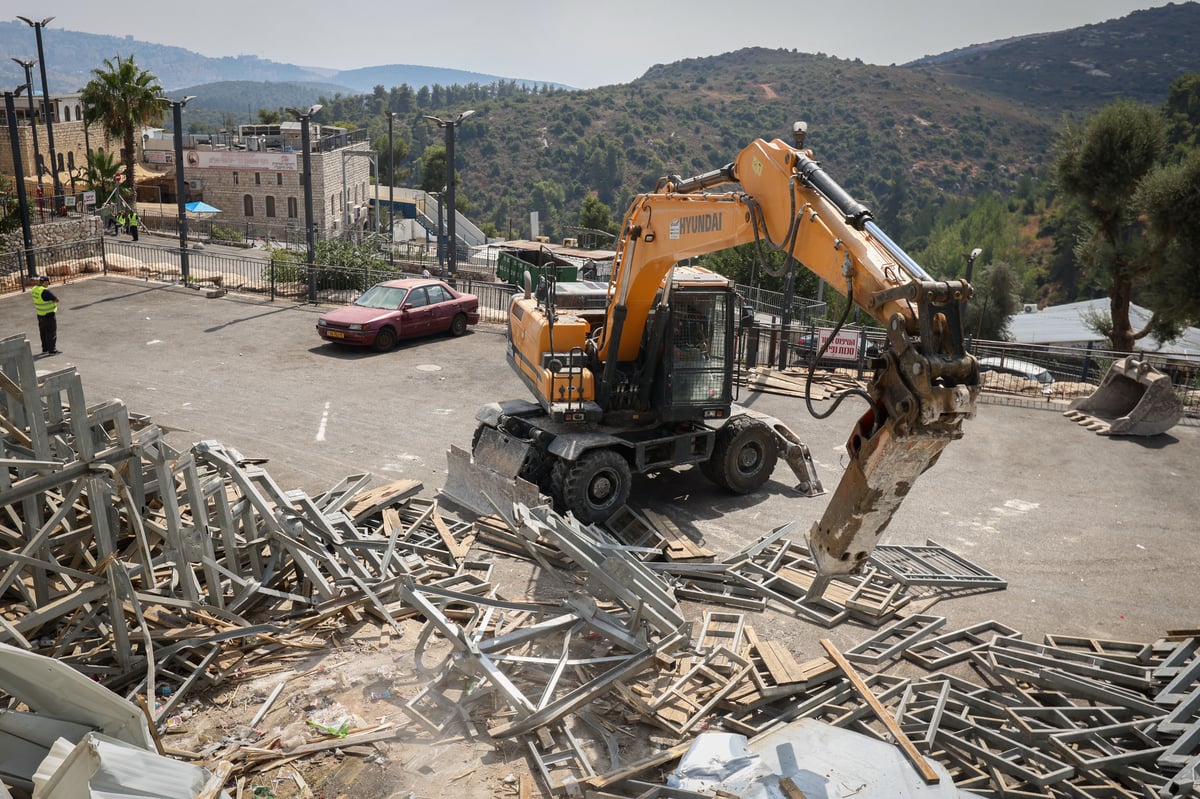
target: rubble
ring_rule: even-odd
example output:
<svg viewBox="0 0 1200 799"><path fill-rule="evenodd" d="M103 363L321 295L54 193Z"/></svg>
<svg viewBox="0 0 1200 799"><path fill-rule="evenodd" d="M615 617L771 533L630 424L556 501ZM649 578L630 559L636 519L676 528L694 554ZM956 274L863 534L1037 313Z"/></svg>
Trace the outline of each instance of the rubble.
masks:
<svg viewBox="0 0 1200 799"><path fill-rule="evenodd" d="M1058 635L1036 644L995 620L944 632L946 619L929 612L942 599L1005 587L1006 581L943 547L880 546L861 574L836 578L815 602L807 596L817 574L797 524L785 525L726 557L708 550L662 516L626 509L603 526L583 525L544 506L519 503L470 521L449 514L413 480L369 488L367 475L350 475L316 496L279 487L260 463L212 440L177 451L159 428L114 400L89 406L72 368L37 374L27 342L16 336L0 342L0 640L84 674L123 703L145 702L147 727L167 753L241 786L290 767L321 756L379 759L387 742L428 745L459 739L526 758L528 774L506 771L498 791L533 795L532 773L549 794L593 797L714 795L667 784L666 774L697 740L718 729L744 736L751 752L790 751L796 762L769 762L773 796L821 795L807 777L824 773L826 788L870 760L880 782L901 781L922 796L1110 797L1194 795L1200 752L1200 631L1184 631L1149 645ZM380 684L357 689L399 712L370 719L319 697L352 679L334 662L312 665L350 628L374 628L381 657L406 664L381 667ZM801 656L754 621L769 613L826 629L849 623L865 629L857 645ZM244 716L229 719L219 738L190 738L189 749L169 742L193 706L222 710L225 691L256 684ZM530 573L524 595L507 594L495 569L516 562ZM27 698L1 683L15 710ZM67 705L81 694L66 686Z"/></svg>

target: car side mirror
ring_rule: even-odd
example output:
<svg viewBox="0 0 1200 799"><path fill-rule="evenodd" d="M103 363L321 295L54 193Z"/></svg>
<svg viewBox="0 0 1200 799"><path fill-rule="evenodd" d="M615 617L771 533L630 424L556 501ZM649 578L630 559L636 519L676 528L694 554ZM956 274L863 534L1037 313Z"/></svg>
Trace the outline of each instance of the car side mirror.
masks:
<svg viewBox="0 0 1200 799"><path fill-rule="evenodd" d="M408 311L412 309L413 307L414 306L410 303L404 303L400 308L401 311Z"/></svg>

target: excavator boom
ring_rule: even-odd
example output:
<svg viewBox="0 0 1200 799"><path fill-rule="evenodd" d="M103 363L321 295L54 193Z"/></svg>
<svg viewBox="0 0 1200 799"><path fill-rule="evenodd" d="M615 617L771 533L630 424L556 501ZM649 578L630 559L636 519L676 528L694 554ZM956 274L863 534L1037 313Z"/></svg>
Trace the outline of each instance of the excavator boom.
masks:
<svg viewBox="0 0 1200 799"><path fill-rule="evenodd" d="M535 298L530 290L513 301L509 322L511 362L538 402L494 406L477 417L510 454L508 465L596 519L609 512L614 486L624 493L631 465L640 472L693 462L720 485L745 493L762 485L774 464L773 446L792 448L788 458L808 456L793 434L755 422L729 402L728 343L732 336L726 280L706 270L678 267L688 259L751 242L767 243L824 280L886 328L887 340L863 395L869 405L846 443L850 463L825 512L809 533L809 545L823 580L860 570L917 478L935 463L947 444L961 436L962 422L973 415L979 387L978 365L964 348L962 314L972 289L965 280L936 281L877 227L868 208L855 200L824 171L798 136L796 142L755 140L723 168L689 178L667 176L652 193L637 196L624 218L612 275L603 295L603 313L558 309L554 287ZM693 305L708 308L707 323L724 320L724 339L706 333L702 350L681 345L687 314ZM678 406L651 397L683 397L682 385L707 387ZM821 592L819 579L809 598Z"/></svg>

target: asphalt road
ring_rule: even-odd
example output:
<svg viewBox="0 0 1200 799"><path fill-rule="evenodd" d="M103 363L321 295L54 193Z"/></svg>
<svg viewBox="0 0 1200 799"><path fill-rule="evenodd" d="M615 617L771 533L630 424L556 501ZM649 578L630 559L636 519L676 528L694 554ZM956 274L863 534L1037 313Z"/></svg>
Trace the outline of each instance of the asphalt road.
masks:
<svg viewBox="0 0 1200 799"><path fill-rule="evenodd" d="M181 450L200 440L217 440L247 456L269 458L267 469L281 486L318 493L348 474L370 473L375 485L400 477L420 479L431 496L444 482L448 445L469 446L476 407L487 401L526 395L505 361L500 327L480 326L459 340L443 336L406 343L386 355L323 344L313 329L320 309L236 296L209 299L182 287L110 275L53 286L61 299L59 346L64 355L38 359L39 369L77 368L90 404L116 397L170 431L168 440ZM992 618L1016 628L1032 641L1049 632L1130 641L1154 641L1170 629L1200 627L1200 534L1200 428L1179 426L1153 439L1108 439L1093 434L1048 411L983 404L962 440L949 446L938 464L918 481L885 536L887 543L924 544L930 538L1009 580L1008 590L940 602L933 611L949 618L947 630ZM788 521L807 531L830 497L804 498L792 490L790 472L781 464L764 492L748 498L720 493L691 468L639 481L632 501L660 510L720 555L736 550ZM842 473L843 444L862 405L850 400L827 421L810 420L801 401L752 393L745 403L785 420L809 444L822 480L831 491ZM25 333L37 348L35 319L29 294L0 297L0 337ZM866 637L861 628L827 633L843 646Z"/></svg>

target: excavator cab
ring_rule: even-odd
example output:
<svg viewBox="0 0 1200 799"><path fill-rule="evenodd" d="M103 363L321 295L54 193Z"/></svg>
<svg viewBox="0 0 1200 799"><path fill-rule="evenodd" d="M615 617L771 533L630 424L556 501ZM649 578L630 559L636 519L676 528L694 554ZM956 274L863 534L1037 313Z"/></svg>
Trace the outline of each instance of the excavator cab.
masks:
<svg viewBox="0 0 1200 799"><path fill-rule="evenodd" d="M674 291L668 311L669 316L655 387L654 405L660 410L660 418L665 421L716 419L728 416L732 401L734 296L730 291L688 287Z"/></svg>

